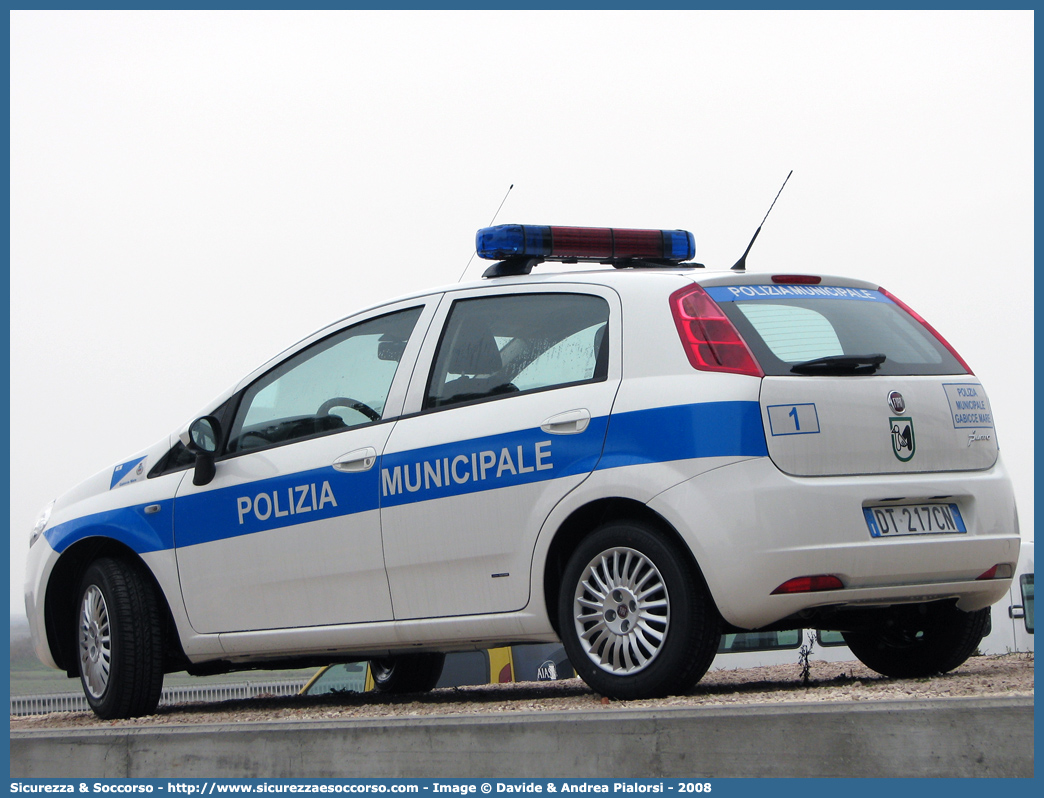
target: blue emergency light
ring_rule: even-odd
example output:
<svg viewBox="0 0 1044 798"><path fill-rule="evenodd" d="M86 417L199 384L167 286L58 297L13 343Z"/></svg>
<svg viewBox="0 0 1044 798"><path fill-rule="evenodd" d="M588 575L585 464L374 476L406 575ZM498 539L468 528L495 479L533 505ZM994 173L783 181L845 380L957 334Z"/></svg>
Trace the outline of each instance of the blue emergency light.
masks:
<svg viewBox="0 0 1044 798"><path fill-rule="evenodd" d="M505 224L481 229L476 233L476 250L479 257L494 260L503 260L519 258L537 258L565 261L585 261L608 262L630 260L648 260L674 263L692 259L695 255L695 240L692 233L684 230L659 230L549 226Z"/></svg>

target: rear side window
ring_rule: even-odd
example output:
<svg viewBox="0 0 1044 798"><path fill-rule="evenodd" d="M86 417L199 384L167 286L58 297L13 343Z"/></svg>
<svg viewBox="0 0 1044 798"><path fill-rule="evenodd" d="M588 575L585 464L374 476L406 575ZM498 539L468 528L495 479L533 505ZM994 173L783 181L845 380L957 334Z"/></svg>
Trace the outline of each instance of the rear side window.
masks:
<svg viewBox="0 0 1044 798"><path fill-rule="evenodd" d="M522 294L459 300L453 306L443 333L428 386L425 408L443 407L606 379L609 347L607 332L609 305L601 296L556 293L552 294Z"/></svg>
<svg viewBox="0 0 1044 798"><path fill-rule="evenodd" d="M757 286L711 287L706 290L744 338L766 375L792 375L795 365L822 358L884 354L886 358L875 373L882 375L935 375L967 373L965 368L935 336L904 310L878 291L859 289L816 288L824 292L811 297L768 292L777 287Z"/></svg>

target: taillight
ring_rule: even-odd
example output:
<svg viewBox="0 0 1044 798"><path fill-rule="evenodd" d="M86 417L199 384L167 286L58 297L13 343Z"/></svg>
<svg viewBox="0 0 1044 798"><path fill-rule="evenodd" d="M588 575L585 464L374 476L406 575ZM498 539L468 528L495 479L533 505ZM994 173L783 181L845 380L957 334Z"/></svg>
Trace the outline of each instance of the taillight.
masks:
<svg viewBox="0 0 1044 798"><path fill-rule="evenodd" d="M968 374L974 374L964 359L958 353L943 337L938 331L924 319L898 298L882 287L879 287L879 291L911 316L928 330L957 360Z"/></svg>
<svg viewBox="0 0 1044 798"><path fill-rule="evenodd" d="M700 285L694 284L674 292L670 297L672 314L688 358L693 367L701 370L736 373L763 378L764 373L735 327Z"/></svg>
<svg viewBox="0 0 1044 798"><path fill-rule="evenodd" d="M999 563L978 576L975 580L1008 579L1012 577L1014 572L1014 568L1012 564L1008 563Z"/></svg>
<svg viewBox="0 0 1044 798"><path fill-rule="evenodd" d="M772 591L772 595L816 592L843 589L843 584L837 576L831 575L816 575L812 576L797 577L789 580Z"/></svg>

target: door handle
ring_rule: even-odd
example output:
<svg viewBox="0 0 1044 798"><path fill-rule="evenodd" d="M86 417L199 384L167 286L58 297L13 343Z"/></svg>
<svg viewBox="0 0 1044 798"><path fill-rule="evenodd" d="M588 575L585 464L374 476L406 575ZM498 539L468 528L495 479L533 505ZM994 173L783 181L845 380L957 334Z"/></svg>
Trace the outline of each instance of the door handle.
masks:
<svg viewBox="0 0 1044 798"><path fill-rule="evenodd" d="M350 473L364 472L370 469L376 461L377 455L376 450L372 447L365 447L338 457L333 464L333 468L341 472Z"/></svg>
<svg viewBox="0 0 1044 798"><path fill-rule="evenodd" d="M553 434L577 434L585 431L591 419L591 414L587 409L581 408L559 414L545 420L540 426L543 431Z"/></svg>

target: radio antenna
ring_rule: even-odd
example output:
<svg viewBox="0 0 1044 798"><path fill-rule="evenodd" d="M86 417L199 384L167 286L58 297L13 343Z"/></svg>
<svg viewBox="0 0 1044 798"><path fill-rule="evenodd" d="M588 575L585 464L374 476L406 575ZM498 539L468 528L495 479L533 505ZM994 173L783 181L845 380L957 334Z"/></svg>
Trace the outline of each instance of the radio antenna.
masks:
<svg viewBox="0 0 1044 798"><path fill-rule="evenodd" d="M731 268L733 270L745 271L746 267L745 260L764 223L772 209L775 203L793 172L791 169L784 182L769 208L746 249L740 258Z"/></svg>
<svg viewBox="0 0 1044 798"><path fill-rule="evenodd" d="M513 182L509 187L496 211L493 216L488 226L491 227L506 201L510 192L513 188ZM458 280L458 282L462 281L472 261L477 253L477 251L474 251L471 256Z"/></svg>

